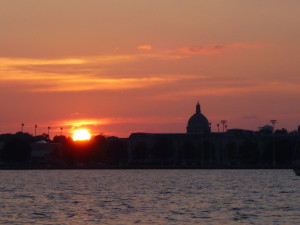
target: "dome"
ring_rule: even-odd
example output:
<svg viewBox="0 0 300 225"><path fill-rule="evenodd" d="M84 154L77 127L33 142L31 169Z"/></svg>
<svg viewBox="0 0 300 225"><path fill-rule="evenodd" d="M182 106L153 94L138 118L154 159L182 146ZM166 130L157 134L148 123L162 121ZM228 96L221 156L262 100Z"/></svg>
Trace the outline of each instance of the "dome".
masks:
<svg viewBox="0 0 300 225"><path fill-rule="evenodd" d="M209 123L206 117L201 113L199 101L196 106L196 113L190 117L190 118L188 122L187 129L187 133L210 133L210 130Z"/></svg>
<svg viewBox="0 0 300 225"><path fill-rule="evenodd" d="M271 132L272 134L273 130L273 127L269 125L266 125L262 127L261 130L264 131Z"/></svg>

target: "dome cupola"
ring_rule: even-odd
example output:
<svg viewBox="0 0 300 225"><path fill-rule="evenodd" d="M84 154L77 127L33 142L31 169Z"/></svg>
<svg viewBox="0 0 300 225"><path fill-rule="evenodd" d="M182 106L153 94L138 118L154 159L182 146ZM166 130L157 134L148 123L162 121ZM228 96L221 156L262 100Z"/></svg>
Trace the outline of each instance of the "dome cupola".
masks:
<svg viewBox="0 0 300 225"><path fill-rule="evenodd" d="M198 133L202 134L206 133L210 133L210 129L208 120L207 119L201 112L201 110L199 102L198 102L196 106L196 113L190 117L187 127L187 133Z"/></svg>

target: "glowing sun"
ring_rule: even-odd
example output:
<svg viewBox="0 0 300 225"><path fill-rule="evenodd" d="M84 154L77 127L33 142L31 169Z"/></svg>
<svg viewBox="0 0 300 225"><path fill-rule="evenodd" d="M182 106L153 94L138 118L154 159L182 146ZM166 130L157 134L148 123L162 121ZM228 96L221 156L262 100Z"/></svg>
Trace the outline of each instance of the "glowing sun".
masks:
<svg viewBox="0 0 300 225"><path fill-rule="evenodd" d="M79 130L75 130L72 138L73 138L74 141L82 141L89 140L91 139L91 135L87 129L77 129Z"/></svg>

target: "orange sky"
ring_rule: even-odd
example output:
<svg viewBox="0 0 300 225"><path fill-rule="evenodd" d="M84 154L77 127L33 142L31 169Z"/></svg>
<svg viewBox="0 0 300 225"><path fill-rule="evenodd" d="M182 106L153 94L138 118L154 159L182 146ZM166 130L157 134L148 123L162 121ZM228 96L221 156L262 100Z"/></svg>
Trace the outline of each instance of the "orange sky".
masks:
<svg viewBox="0 0 300 225"><path fill-rule="evenodd" d="M24 131L34 134L34 125L38 124L38 133L47 133L47 127L52 126L51 135L60 134L60 127L64 127L64 134L68 134L76 125L91 129L93 133L126 137L132 132L185 132L187 121L194 112L197 101L201 104L202 111L212 123L213 132L217 130L216 124L223 119L228 120L228 128L241 128L257 130L260 126L268 124L270 119L278 119L277 128L296 129L300 123L300 65L300 28L300 1L296 0L239 1L235 0L190 1L174 0L133 0L129 1L115 0L106 1L102 0L42 0L2 0L0 4L0 96L1 103L0 120L0 133L15 133L21 129L21 122L25 124Z"/></svg>

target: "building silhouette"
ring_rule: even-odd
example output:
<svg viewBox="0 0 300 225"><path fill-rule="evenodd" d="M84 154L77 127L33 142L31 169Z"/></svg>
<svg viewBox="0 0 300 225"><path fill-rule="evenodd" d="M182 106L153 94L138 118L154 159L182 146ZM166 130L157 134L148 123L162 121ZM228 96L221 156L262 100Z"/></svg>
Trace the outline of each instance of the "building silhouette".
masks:
<svg viewBox="0 0 300 225"><path fill-rule="evenodd" d="M201 113L201 110L199 102L198 102L196 106L196 110L195 114L192 115L188 121L187 129L187 133L191 133L206 134L211 132L207 118Z"/></svg>
<svg viewBox="0 0 300 225"><path fill-rule="evenodd" d="M128 138L106 137L100 135L95 137L92 141L77 145L69 138L58 136L52 141L42 136L35 137L31 135L21 132L14 135L10 134L6 134L0 135L0 168L9 168L11 164L4 164L7 162L18 162L20 158L27 163L27 168L83 168L82 166L89 168L169 168L286 168L291 166L293 162L300 159L300 125L298 128L298 132L295 130L289 134L285 129L274 131L272 126L268 125L261 127L259 131L248 130L236 128L226 130L226 132L211 132L210 125L207 119L201 112L199 101L196 105L196 112L189 118L187 123L186 132L178 133L132 133ZM26 154L24 158L24 148Z"/></svg>
<svg viewBox="0 0 300 225"><path fill-rule="evenodd" d="M201 112L199 101L196 106L196 112L189 118L186 129L187 133L132 133L127 141L128 161L128 165L157 165L184 166L215 167L222 167L253 168L257 166L261 168L274 167L275 160L278 165L291 165L298 148L295 144L299 137L300 129L298 134L276 134L274 137L273 127L268 125L261 128L260 131L256 131L241 129L230 129L225 132L211 132L210 124L207 119Z"/></svg>

